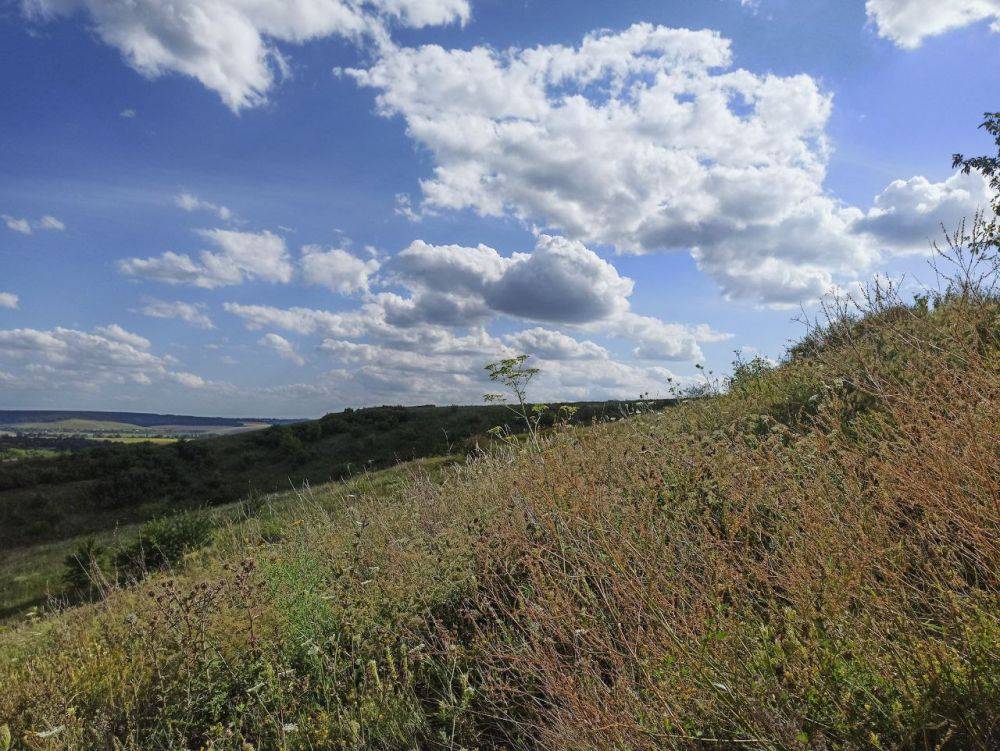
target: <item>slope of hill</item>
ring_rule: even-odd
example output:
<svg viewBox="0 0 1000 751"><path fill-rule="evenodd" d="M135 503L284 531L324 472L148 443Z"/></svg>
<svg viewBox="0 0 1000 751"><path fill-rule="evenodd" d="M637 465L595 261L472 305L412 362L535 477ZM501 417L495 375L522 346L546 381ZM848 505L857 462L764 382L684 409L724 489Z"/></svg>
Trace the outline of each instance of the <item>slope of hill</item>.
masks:
<svg viewBox="0 0 1000 751"><path fill-rule="evenodd" d="M106 583L103 600L0 635L0 719L24 748L441 749L994 749L1000 744L1000 387L1000 304L994 298L965 294L903 306L878 295L861 320L839 315L806 338L780 367L739 362L727 393L613 423L559 428L539 447L502 445L464 465L406 478L378 475L289 494L214 531L211 546L137 588Z"/></svg>
<svg viewBox="0 0 1000 751"><path fill-rule="evenodd" d="M383 407L331 413L320 420L271 426L265 430L158 445L147 443L127 445L109 444L54 457L0 464L0 618L11 615L61 592L61 561L89 536L127 543L123 527L134 533L137 525L150 519L187 510L218 505L311 482L329 482L417 458L465 452L490 429L510 423L512 415L505 407L421 407ZM626 403L579 403L574 420L588 422L633 408ZM670 401L644 402L648 408L664 408Z"/></svg>

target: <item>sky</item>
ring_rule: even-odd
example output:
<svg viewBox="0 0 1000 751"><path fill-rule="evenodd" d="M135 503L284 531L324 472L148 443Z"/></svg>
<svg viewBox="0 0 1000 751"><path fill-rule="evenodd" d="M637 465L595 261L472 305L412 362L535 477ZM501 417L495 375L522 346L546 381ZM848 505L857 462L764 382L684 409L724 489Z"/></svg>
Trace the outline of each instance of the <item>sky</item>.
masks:
<svg viewBox="0 0 1000 751"><path fill-rule="evenodd" d="M951 170L952 153L987 154L991 143L977 125L993 109L1000 62L1000 0L163 0L0 0L0 408L118 410L299 418L375 404L478 403L490 389L484 363L524 352L541 370L530 397L569 400L663 396L709 372L725 373L737 352L778 360L804 329L798 320L831 295L850 295L875 276L899 277L911 292L930 282L930 239L990 202L983 178Z"/></svg>

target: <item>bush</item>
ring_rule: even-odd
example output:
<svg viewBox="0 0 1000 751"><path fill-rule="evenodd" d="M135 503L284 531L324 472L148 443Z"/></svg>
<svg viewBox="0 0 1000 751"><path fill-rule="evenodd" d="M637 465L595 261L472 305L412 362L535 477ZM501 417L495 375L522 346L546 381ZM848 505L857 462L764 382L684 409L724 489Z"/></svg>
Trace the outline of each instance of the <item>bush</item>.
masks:
<svg viewBox="0 0 1000 751"><path fill-rule="evenodd" d="M141 529L137 539L118 553L115 560L120 575L129 580L142 578L149 572L176 564L189 552L204 546L210 541L215 524L211 516L205 511L194 511L165 517L148 522Z"/></svg>
<svg viewBox="0 0 1000 751"><path fill-rule="evenodd" d="M72 599L91 598L98 593L105 577L108 564L108 551L106 547L100 544L94 538L88 538L81 543L74 552L64 559L64 569L63 582L66 588L67 595Z"/></svg>

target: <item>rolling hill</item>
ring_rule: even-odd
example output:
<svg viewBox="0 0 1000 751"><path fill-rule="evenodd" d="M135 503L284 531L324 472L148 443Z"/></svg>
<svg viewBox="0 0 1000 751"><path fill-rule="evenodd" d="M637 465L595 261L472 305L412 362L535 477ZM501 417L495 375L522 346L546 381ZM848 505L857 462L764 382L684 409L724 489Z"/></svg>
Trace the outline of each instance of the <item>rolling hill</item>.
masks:
<svg viewBox="0 0 1000 751"><path fill-rule="evenodd" d="M29 425L33 427L54 426L67 423L101 427L107 425L138 427L144 428L181 425L185 426L209 428L225 428L240 427L247 423L272 424L295 422L290 420L263 418L229 418L168 414L124 412L93 411L39 410L0 410L0 427L7 426L12 427Z"/></svg>
<svg viewBox="0 0 1000 751"><path fill-rule="evenodd" d="M907 305L881 303L862 318L839 317L809 334L778 368L759 360L738 363L725 392L614 422L554 428L536 444L501 442L465 461L359 473L348 481L298 488L219 520L194 512L141 528L139 546L112 555L93 544L80 552L101 603L29 619L0 638L0 719L24 748L407 749L792 749L995 749L1000 735L1000 306L994 298L961 295ZM488 426L495 416L466 408L382 408L225 439L255 457L284 455L281 472L304 456L306 468L335 446L376 449L381 462L447 447L441 428ZM114 573L136 559L150 565L121 580ZM339 454L322 471L335 478L347 455Z"/></svg>
<svg viewBox="0 0 1000 751"><path fill-rule="evenodd" d="M385 468L414 459L468 453L478 441L486 446L493 440L486 433L499 425L517 431L512 415L504 406L428 406L412 407L387 406L332 413L318 420L272 425L263 430L191 439L160 446L150 442L101 445L55 456L0 464L0 617L16 613L60 591L61 559L87 536L106 538L113 531L128 527L133 532L145 521L186 511L217 506L309 483L326 483ZM634 407L627 403L579 403L573 419L580 424L621 415ZM644 402L644 408L664 408L672 401ZM25 579L22 572L36 565L36 574ZM67 420L65 413L49 413L52 419ZM551 423L558 408L556 404L548 417Z"/></svg>

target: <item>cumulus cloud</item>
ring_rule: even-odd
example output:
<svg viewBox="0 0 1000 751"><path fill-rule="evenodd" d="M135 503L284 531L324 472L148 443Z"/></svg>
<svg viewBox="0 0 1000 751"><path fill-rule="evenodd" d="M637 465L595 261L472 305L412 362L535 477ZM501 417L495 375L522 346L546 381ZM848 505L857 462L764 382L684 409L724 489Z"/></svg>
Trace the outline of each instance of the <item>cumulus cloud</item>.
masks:
<svg viewBox="0 0 1000 751"><path fill-rule="evenodd" d="M388 323L398 326L426 323L442 325L476 325L501 314L517 320L557 323L628 339L638 344L637 350L646 359L698 360L702 357L698 341L715 341L719 335L706 327L690 327L632 313L629 301L635 283L580 242L542 234L531 253L516 253L506 258L490 247L434 246L418 240L395 257L390 266L397 280L411 292L411 298L386 293L375 298Z"/></svg>
<svg viewBox="0 0 1000 751"><path fill-rule="evenodd" d="M534 398L545 400L595 398L633 398L642 393L667 394L671 385L685 381L657 363L665 359L686 359L698 354L696 341L715 341L726 337L706 327L685 327L630 313L604 325L595 322L579 328L584 331L602 329L605 334L629 338L643 354L635 362L622 362L601 344L563 331L537 326L496 337L481 326L466 328L411 321L402 326L394 325L383 301L375 296L355 311L337 312L300 308L283 309L256 305L225 304L227 311L242 318L249 330L275 328L299 336L321 336L320 352L328 357L333 370L311 381L268 389L266 397L290 404L367 404L391 402L477 403L491 387L482 368L485 362L522 353L531 353L542 367L542 375L533 386ZM273 346L266 336L260 344Z"/></svg>
<svg viewBox="0 0 1000 751"><path fill-rule="evenodd" d="M289 404L310 403L368 404L389 401L477 402L490 387L483 363L521 353L531 354L542 365L543 374L535 385L536 399L625 398L647 392L665 394L673 383L683 382L660 364L664 361L694 361L702 359L699 342L717 342L729 337L705 325L693 326L667 322L631 311L630 300L635 283L580 241L541 234L532 250L504 255L489 246L434 245L418 239L378 269L386 289L364 293L356 307L337 311L298 307L287 308L229 302L222 307L252 331L279 331L292 337L319 337L318 351L327 357L332 369L315 380L268 390L267 397ZM276 333L266 333L257 342L296 362L300 356L294 343ZM627 344L624 361L592 337L599 336ZM487 329L503 319L505 328L521 326L498 337ZM334 255L336 270L348 255L343 251ZM304 256L330 253L317 249Z"/></svg>
<svg viewBox="0 0 1000 751"><path fill-rule="evenodd" d="M289 384L265 390L268 396L291 403L323 403L367 405L401 401L412 403L476 403L482 400L482 394L493 389L483 369L484 360L516 353L516 349L505 348L466 355L444 355L435 353L401 352L383 346L328 340L320 349L335 361L336 367L308 383ZM684 384L687 380L662 367L621 363L608 358L589 358L546 359L538 362L542 369L541 375L532 383L530 398L542 401L589 399L633 399L644 393L667 396L671 384Z"/></svg>
<svg viewBox="0 0 1000 751"><path fill-rule="evenodd" d="M473 248L457 246L436 246L420 241L414 242L393 259L393 268L399 281L414 293L414 312L422 310L421 302L424 298L468 301L474 316L503 313L516 318L567 323L583 323L612 317L626 311L633 281L619 275L615 268L581 243L564 238L542 235L531 253L515 253L507 259L493 249L483 245Z"/></svg>
<svg viewBox="0 0 1000 751"><path fill-rule="evenodd" d="M513 334L505 335L504 340L510 347L523 353L529 353L536 357L547 360L596 360L609 359L610 355L605 348L589 340L581 341L558 331L536 327Z"/></svg>
<svg viewBox="0 0 1000 751"><path fill-rule="evenodd" d="M169 251L157 257L143 258L134 257L121 260L118 265L123 273L172 284L187 284L208 289L240 284L248 280L257 280L288 283L293 277L293 266L284 239L267 231L256 233L217 229L197 231L199 235L217 247L215 251L202 251L196 260L187 254L180 254Z"/></svg>
<svg viewBox="0 0 1000 751"><path fill-rule="evenodd" d="M356 340L367 339L377 341L393 349L410 351L455 350L461 346L480 347L485 333L479 328L474 333L463 336L456 335L450 327L424 323L402 326L392 323L381 300L372 300L356 310L336 312L297 307L288 309L261 305L223 304L226 311L242 319L248 330L255 331L267 328L278 329L301 336L318 335L335 339Z"/></svg>
<svg viewBox="0 0 1000 751"><path fill-rule="evenodd" d="M855 224L856 231L869 234L882 244L899 253L927 251L930 238L940 234L941 226L951 230L964 218L971 217L977 210L990 211L992 194L987 179L978 173L957 173L946 180L934 183L922 176L892 182L875 198L873 208Z"/></svg>
<svg viewBox="0 0 1000 751"><path fill-rule="evenodd" d="M178 319L198 328L213 329L214 323L205 311L205 305L200 303L195 304L178 301L169 302L151 298L146 300L139 312L150 317L164 319Z"/></svg>
<svg viewBox="0 0 1000 751"><path fill-rule="evenodd" d="M103 336L108 339L121 342L139 350L148 350L151 346L151 342L146 338L125 329L117 324L109 324L111 325L95 328L95 332Z"/></svg>
<svg viewBox="0 0 1000 751"><path fill-rule="evenodd" d="M305 364L305 360L295 349L294 345L286 339L275 333L269 333L258 340L258 345L271 349L284 359L290 360L297 365L301 366Z"/></svg>
<svg viewBox="0 0 1000 751"><path fill-rule="evenodd" d="M422 182L422 211L471 209L488 216L509 216L556 230L571 240L615 246L618 251L637 253L680 249L693 251L703 269L719 281L727 295L781 303L798 294L815 295L834 274L854 275L878 256L862 237L852 236L849 229L859 212L827 196L823 187L829 151L825 131L833 101L810 76L760 75L733 67L729 41L717 33L638 24L619 33L592 33L576 47L556 45L498 51L485 47L447 50L438 46L388 49L371 67L341 72L376 91L379 113L403 118L410 136L429 150L434 160L433 175ZM816 266L804 284L794 268ZM756 271L746 278L739 266Z"/></svg>
<svg viewBox="0 0 1000 751"><path fill-rule="evenodd" d="M0 292L0 308L3 308L13 310L17 309L19 304L19 296L13 293L7 292Z"/></svg>
<svg viewBox="0 0 1000 751"><path fill-rule="evenodd" d="M613 317L625 311L633 286L632 280L620 276L615 268L581 243L562 238L542 235L531 254L515 254L502 277L487 289L486 299L492 308L503 313L534 320L580 323Z"/></svg>
<svg viewBox="0 0 1000 751"><path fill-rule="evenodd" d="M33 234L35 230L50 231L62 231L66 228L64 223L55 217L47 214L37 221L15 217L3 213L0 217L8 229L22 234L29 235Z"/></svg>
<svg viewBox="0 0 1000 751"><path fill-rule="evenodd" d="M12 385L43 389L70 388L93 390L105 384L129 384L146 385L156 382L170 381L193 387L204 387L209 383L190 374L175 372L172 358L159 356L150 352L150 341L115 324L87 332L60 327L49 330L26 328L0 330L0 362L10 369L7 373L13 377Z"/></svg>
<svg viewBox="0 0 1000 751"><path fill-rule="evenodd" d="M875 25L879 35L892 41L901 48L910 49L918 48L925 38L937 35L978 22L989 20L993 31L1000 31L1000 0L866 0L866 10L869 21Z"/></svg>
<svg viewBox="0 0 1000 751"><path fill-rule="evenodd" d="M290 67L278 43L297 44L333 35L356 39L373 38L385 44L387 23L411 28L465 21L471 16L467 0L280 0L178 0L167 2L155 0L22 0L22 8L29 18L38 21L84 12L101 40L119 50L131 68L152 79L171 72L190 76L218 94L224 103L234 111L263 104L277 79L287 74Z"/></svg>
<svg viewBox="0 0 1000 751"><path fill-rule="evenodd" d="M645 359L700 360L702 356L698 341L715 341L720 335L706 327L690 327L635 314L629 307L634 281L620 275L614 266L577 241L542 234L532 251L503 256L490 246L433 245L417 240L387 263L389 278L408 293L384 292L368 295L360 309L340 313L301 308L282 309L266 306L226 303L224 309L243 318L250 329L275 328L304 335L317 333L336 338L372 338L402 349L435 346L453 328L479 328L501 316L517 321L561 324L631 340Z"/></svg>
<svg viewBox="0 0 1000 751"><path fill-rule="evenodd" d="M342 249L334 248L327 250L315 245L307 245L302 248L301 266L304 279L307 283L326 287L332 291L347 295L357 292L364 292L368 290L370 279L380 269L380 261L373 259L363 260Z"/></svg>
<svg viewBox="0 0 1000 751"><path fill-rule="evenodd" d="M233 213L228 207L212 203L201 199L191 193L183 192L175 196L175 204L180 208L188 212L201 211L206 211L214 213L223 221L231 221L234 217Z"/></svg>
<svg viewBox="0 0 1000 751"><path fill-rule="evenodd" d="M636 358L644 360L657 360L698 361L703 359L698 342L720 342L732 338L731 334L715 331L705 324L694 326L665 322L653 317L626 312L603 327L609 333L636 343L632 353ZM590 329L599 329L591 324Z"/></svg>

